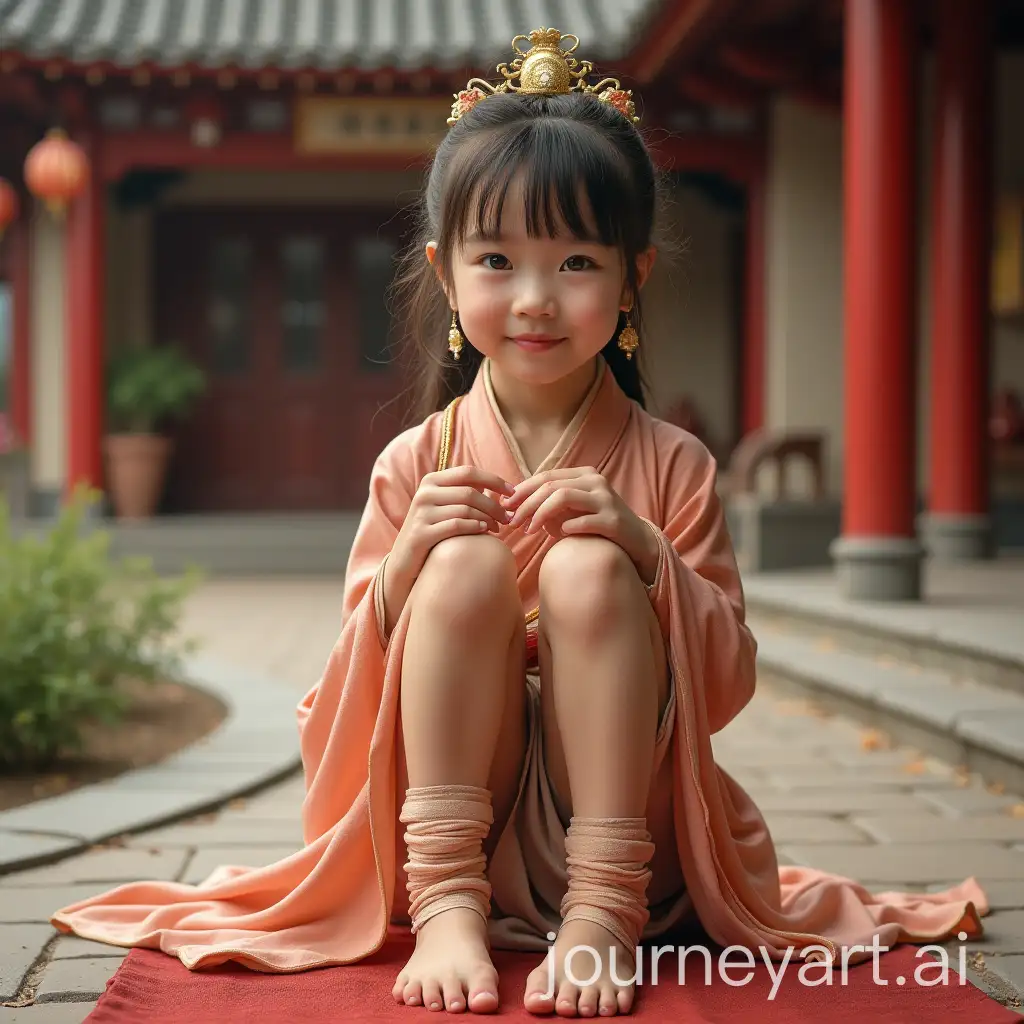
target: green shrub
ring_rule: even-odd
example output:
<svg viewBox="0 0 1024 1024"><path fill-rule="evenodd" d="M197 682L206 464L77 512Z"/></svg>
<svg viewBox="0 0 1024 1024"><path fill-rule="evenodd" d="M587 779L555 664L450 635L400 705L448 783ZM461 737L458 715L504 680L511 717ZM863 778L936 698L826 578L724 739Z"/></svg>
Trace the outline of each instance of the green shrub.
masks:
<svg viewBox="0 0 1024 1024"><path fill-rule="evenodd" d="M203 394L207 385L207 379L201 367L175 346L123 348L111 358L107 371L107 396L110 427L114 432L149 433L156 431L166 422L186 415Z"/></svg>
<svg viewBox="0 0 1024 1024"><path fill-rule="evenodd" d="M80 489L63 510L54 526L41 536L13 537L7 504L0 495L0 766L40 766L80 747L80 729L87 722L117 723L127 703L119 685L126 680L151 681L180 675L183 656L193 649L193 643L178 634L183 601L200 578L195 569L176 579L158 578L149 559L111 559L109 533L99 529L81 529L87 510L97 502L97 494Z"/></svg>

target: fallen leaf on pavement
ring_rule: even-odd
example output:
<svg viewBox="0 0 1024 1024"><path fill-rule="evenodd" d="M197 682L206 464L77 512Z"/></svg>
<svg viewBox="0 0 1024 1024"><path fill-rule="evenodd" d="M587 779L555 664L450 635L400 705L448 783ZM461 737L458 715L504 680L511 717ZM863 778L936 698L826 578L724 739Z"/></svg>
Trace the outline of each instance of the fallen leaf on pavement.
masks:
<svg viewBox="0 0 1024 1024"><path fill-rule="evenodd" d="M885 749L889 745L887 736L879 730L873 729L866 729L861 732L860 740L861 748L866 751Z"/></svg>

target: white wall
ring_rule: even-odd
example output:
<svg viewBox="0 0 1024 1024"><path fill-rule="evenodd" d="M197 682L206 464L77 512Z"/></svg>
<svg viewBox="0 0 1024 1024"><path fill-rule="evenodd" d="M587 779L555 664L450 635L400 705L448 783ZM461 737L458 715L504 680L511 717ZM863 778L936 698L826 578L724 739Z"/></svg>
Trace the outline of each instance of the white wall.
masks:
<svg viewBox="0 0 1024 1024"><path fill-rule="evenodd" d="M766 426L783 429L820 429L826 433L827 483L833 493L841 488L843 400L842 377L843 300L842 261L842 137L840 120L787 99L778 99L772 108L766 205ZM794 490L806 489L810 478L794 467Z"/></svg>
<svg viewBox="0 0 1024 1024"><path fill-rule="evenodd" d="M681 187L673 192L666 227L672 243L683 251L660 254L643 296L646 335L645 372L651 386L650 410L656 415L664 414L670 405L685 395L691 399L707 428L711 447L716 451L734 442L736 357L733 322L741 296L735 294L732 263L736 218L695 188Z"/></svg>
<svg viewBox="0 0 1024 1024"><path fill-rule="evenodd" d="M65 259L63 226L40 204L36 204L32 214L32 286L31 290L33 337L31 368L33 439L31 455L31 473L33 486L42 489L60 489L63 485L66 472L66 416L65 289Z"/></svg>

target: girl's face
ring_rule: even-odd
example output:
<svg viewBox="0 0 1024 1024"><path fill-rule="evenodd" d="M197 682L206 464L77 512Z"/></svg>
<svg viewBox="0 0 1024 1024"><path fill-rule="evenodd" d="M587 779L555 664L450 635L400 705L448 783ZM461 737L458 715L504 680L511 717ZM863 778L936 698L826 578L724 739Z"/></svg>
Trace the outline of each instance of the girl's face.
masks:
<svg viewBox="0 0 1024 1024"><path fill-rule="evenodd" d="M564 227L555 238L529 238L522 195L513 183L503 208L500 239L485 239L471 229L462 250L455 253L453 266L454 296L448 295L453 309L457 309L463 334L478 351L493 360L503 371L527 384L552 384L572 373L597 355L614 334L620 312L631 305L625 291L626 268L619 248L577 239ZM642 285L653 263L653 249L638 260L639 281ZM428 259L433 262L436 245L427 245Z"/></svg>

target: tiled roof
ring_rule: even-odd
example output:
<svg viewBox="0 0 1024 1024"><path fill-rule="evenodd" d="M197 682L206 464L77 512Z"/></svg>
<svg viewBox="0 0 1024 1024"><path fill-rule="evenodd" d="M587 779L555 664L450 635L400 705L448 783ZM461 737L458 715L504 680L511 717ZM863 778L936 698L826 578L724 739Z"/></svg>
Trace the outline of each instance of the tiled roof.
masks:
<svg viewBox="0 0 1024 1024"><path fill-rule="evenodd" d="M648 16L664 0L0 0L0 49L37 57L65 57L77 63L106 62L130 66L144 61L166 66L193 64L214 67L297 67L319 69L391 67L401 69L485 66L509 56L513 36L552 25L581 38L580 56L598 61L621 57L630 49Z"/></svg>

